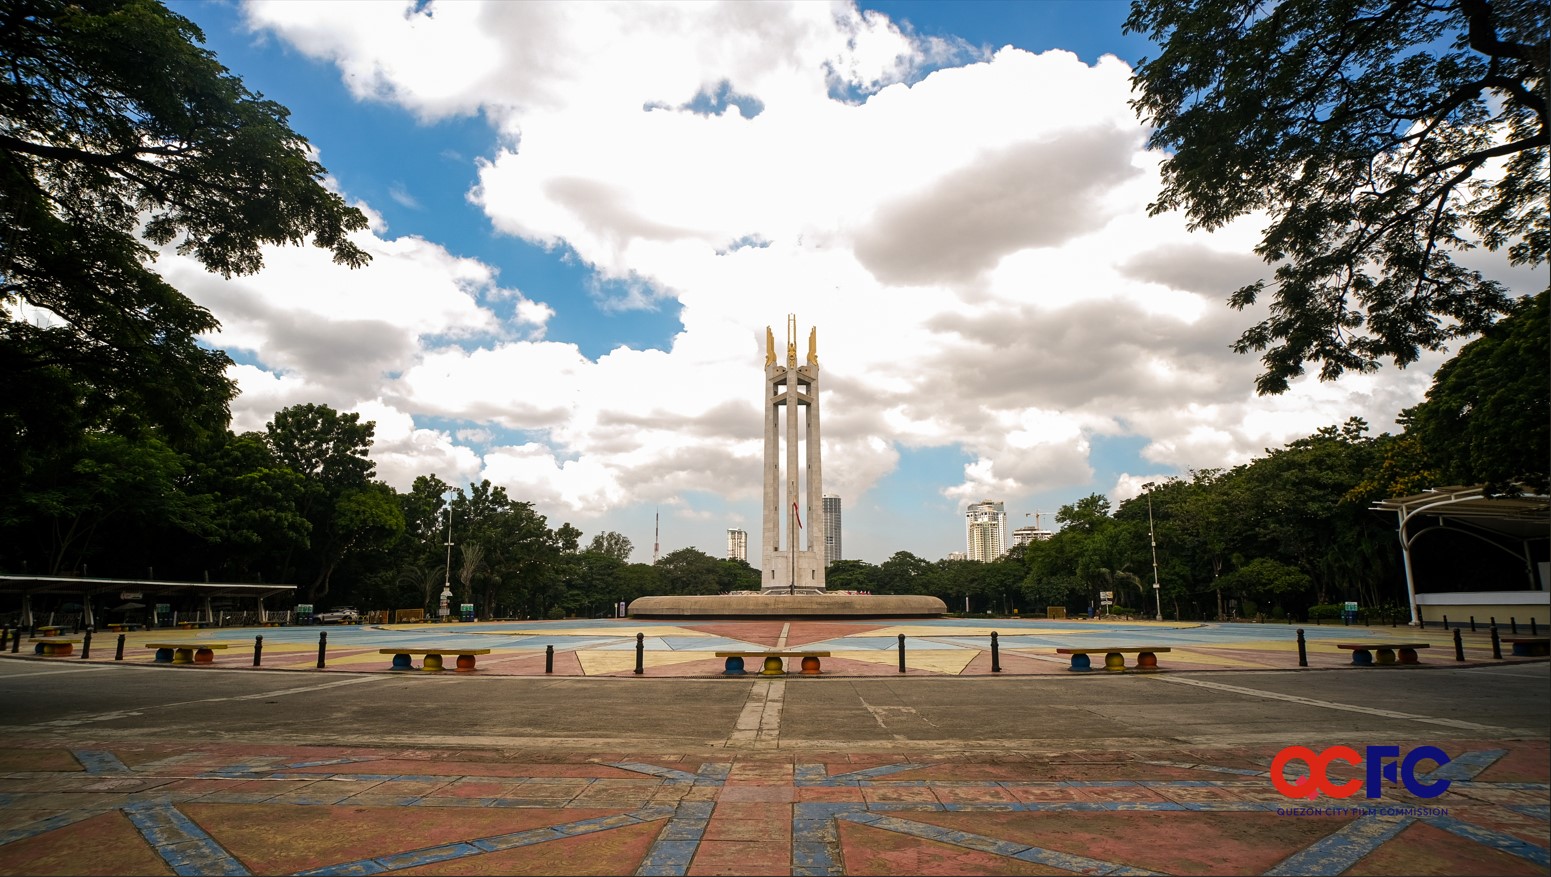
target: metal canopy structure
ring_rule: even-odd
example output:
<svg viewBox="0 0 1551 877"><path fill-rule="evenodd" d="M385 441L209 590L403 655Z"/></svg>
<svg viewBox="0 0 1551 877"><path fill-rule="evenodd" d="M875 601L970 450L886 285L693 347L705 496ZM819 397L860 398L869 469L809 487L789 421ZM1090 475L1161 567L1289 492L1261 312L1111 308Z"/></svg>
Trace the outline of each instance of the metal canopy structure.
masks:
<svg viewBox="0 0 1551 877"><path fill-rule="evenodd" d="M0 594L21 594L21 622L25 627L32 624L32 597L40 595L71 595L80 597L83 625L94 626L93 599L112 593L135 592L146 597L161 596L200 597L202 620L214 621L210 600L222 598L254 599L261 613L266 598L284 595L293 597L298 587L294 585L191 582L154 580L18 575L0 575Z"/></svg>
<svg viewBox="0 0 1551 877"><path fill-rule="evenodd" d="M1526 494L1510 497L1489 497L1482 486L1452 486L1434 489L1408 496L1383 500L1370 508L1376 511L1393 512L1398 516L1398 532L1401 543L1412 625L1418 624L1416 591L1411 558L1411 547L1422 534L1447 529L1476 537L1522 560L1525 565L1527 590L1537 590L1539 586L1529 545L1535 542L1551 540L1551 497L1538 494Z"/></svg>

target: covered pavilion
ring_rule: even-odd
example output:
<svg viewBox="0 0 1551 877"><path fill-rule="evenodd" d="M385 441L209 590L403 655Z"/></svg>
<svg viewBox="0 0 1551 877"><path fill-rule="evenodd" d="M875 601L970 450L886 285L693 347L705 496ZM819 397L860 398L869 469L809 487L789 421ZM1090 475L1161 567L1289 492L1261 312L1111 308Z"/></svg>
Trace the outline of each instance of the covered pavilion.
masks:
<svg viewBox="0 0 1551 877"><path fill-rule="evenodd" d="M1551 496L1530 492L1515 496L1488 496L1483 486L1448 486L1378 502L1372 510L1396 513L1413 626L1425 620L1438 620L1446 614L1458 619L1471 616L1533 618L1544 624L1551 624L1551 555ZM1523 574L1511 577L1466 577L1449 581L1447 576L1418 574L1412 551L1420 538L1446 532L1456 533L1479 541L1515 559L1511 565Z"/></svg>
<svg viewBox="0 0 1551 877"><path fill-rule="evenodd" d="M212 600L252 601L260 621L266 618L265 599L285 597L294 599L296 585L194 582L145 579L93 578L69 576L0 575L0 594L20 596L19 624L27 628L34 624L35 598L50 596L76 597L80 607L82 627L96 627L95 613L114 599L154 606L158 598L163 602L193 603L197 617L191 620L216 622Z"/></svg>

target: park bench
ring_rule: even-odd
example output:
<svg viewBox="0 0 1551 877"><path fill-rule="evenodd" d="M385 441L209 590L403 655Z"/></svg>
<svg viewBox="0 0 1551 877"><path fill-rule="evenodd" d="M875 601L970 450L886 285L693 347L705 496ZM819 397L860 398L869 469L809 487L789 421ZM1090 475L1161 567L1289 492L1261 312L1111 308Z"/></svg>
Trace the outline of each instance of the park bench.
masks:
<svg viewBox="0 0 1551 877"><path fill-rule="evenodd" d="M451 649L391 647L378 649L380 653L393 655L391 670L414 670L410 655L424 655L421 670L434 672L444 670L443 656L456 655L456 670L461 671L471 671L475 669L476 655L485 655L490 653L490 649L455 648Z"/></svg>
<svg viewBox="0 0 1551 877"><path fill-rule="evenodd" d="M147 643L144 647L157 649L153 663L165 663L177 665L213 663L213 649L227 649L230 644L213 642L191 642L185 641L172 643Z"/></svg>
<svg viewBox="0 0 1551 877"><path fill-rule="evenodd" d="M105 629L111 632L119 632L138 631L142 626L137 623L129 623L118 622L114 623L108 623L104 625Z"/></svg>
<svg viewBox="0 0 1551 877"><path fill-rule="evenodd" d="M724 675L736 676L745 674L745 658L763 658L763 664L759 675L770 676L785 675L783 658L801 658L800 671L801 675L817 675L821 673L820 658L830 657L830 651L800 650L785 650L772 648L767 650L739 651L717 651L714 656L725 658Z"/></svg>
<svg viewBox="0 0 1551 877"><path fill-rule="evenodd" d="M1551 637L1502 637L1500 641L1511 644L1511 654L1515 656L1524 656L1529 657L1551 655Z"/></svg>
<svg viewBox="0 0 1551 877"><path fill-rule="evenodd" d="M215 626L215 622L209 621L179 621L176 625L178 629L197 629L211 627Z"/></svg>
<svg viewBox="0 0 1551 877"><path fill-rule="evenodd" d="M68 626L60 625L41 625L34 628L34 636L53 637L63 634L66 630Z"/></svg>
<svg viewBox="0 0 1551 877"><path fill-rule="evenodd" d="M36 639L34 653L43 656L70 656L73 651L73 644L82 641L78 639L73 639L53 637Z"/></svg>
<svg viewBox="0 0 1551 877"><path fill-rule="evenodd" d="M1416 650L1431 647L1426 643L1350 643L1348 644L1336 644L1337 648L1352 651L1352 664L1360 666L1401 664L1420 664Z"/></svg>
<svg viewBox="0 0 1551 877"><path fill-rule="evenodd" d="M1135 670L1147 672L1158 670L1156 653L1172 651L1170 647L1147 646L1143 647L1085 647L1057 648L1056 653L1071 655L1071 671L1085 672L1092 669L1089 655L1100 653L1105 655L1105 671L1122 672L1126 670L1123 654L1130 652L1137 653Z"/></svg>

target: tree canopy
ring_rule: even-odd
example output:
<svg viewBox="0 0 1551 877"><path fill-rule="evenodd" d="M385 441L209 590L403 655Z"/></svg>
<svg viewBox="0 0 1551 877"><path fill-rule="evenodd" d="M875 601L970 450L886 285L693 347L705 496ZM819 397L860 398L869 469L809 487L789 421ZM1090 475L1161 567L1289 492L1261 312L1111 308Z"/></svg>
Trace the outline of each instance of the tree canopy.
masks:
<svg viewBox="0 0 1551 877"><path fill-rule="evenodd" d="M1240 353L1263 352L1258 392L1282 393L1307 364L1318 364L1321 379L1375 370L1386 357L1401 367L1456 338L1479 334L1510 306L1506 288L1456 260L1458 252L1478 245L1507 251L1513 264L1541 264L1551 250L1547 85L1551 56L1551 7L1540 0L1134 0L1125 29L1149 35L1163 50L1136 65L1134 108L1154 125L1149 144L1165 151L1162 192L1150 208L1153 213L1183 209L1193 228L1215 229L1257 210L1270 217L1256 252L1274 267L1269 315L1243 333L1233 347ZM1241 310L1256 303L1268 286L1263 279L1231 293L1229 304Z"/></svg>
<svg viewBox="0 0 1551 877"><path fill-rule="evenodd" d="M369 258L348 236L367 225L365 216L319 182L325 170L312 158L307 141L289 128L286 108L250 92L203 47L200 29L154 0L15 0L0 7L0 205L0 394L0 431L14 450L89 428L161 427L172 441L223 432L233 388L225 375L227 355L200 345L196 338L217 328L216 319L151 270L152 246L170 246L222 275L250 273L262 267L262 245L312 243L332 251L337 262L358 267Z"/></svg>

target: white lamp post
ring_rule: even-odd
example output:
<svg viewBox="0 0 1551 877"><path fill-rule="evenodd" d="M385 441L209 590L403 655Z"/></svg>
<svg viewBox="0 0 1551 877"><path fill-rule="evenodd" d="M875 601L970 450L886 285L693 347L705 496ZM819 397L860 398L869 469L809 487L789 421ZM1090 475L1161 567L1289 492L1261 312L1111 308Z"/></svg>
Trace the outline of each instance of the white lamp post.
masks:
<svg viewBox="0 0 1551 877"><path fill-rule="evenodd" d="M1151 502L1151 489L1155 486L1155 482L1148 482L1142 486L1147 492L1147 496L1149 520L1149 533L1154 579L1153 588L1155 593L1156 609L1155 621L1163 621L1161 609L1161 592L1158 573L1158 566L1156 552L1156 543Z"/></svg>
<svg viewBox="0 0 1551 877"><path fill-rule="evenodd" d="M451 510L449 502L447 510L446 545L447 550L444 586L440 594L438 612L440 620L444 621L449 613L449 602L452 596L450 585L450 565L451 551L454 543L451 538Z"/></svg>

